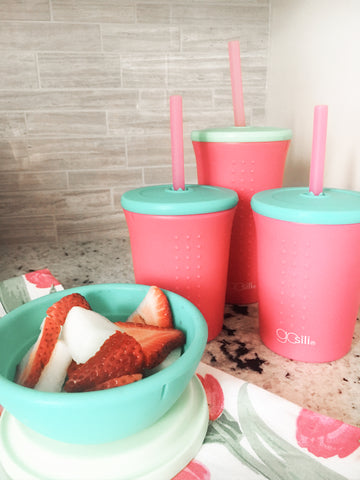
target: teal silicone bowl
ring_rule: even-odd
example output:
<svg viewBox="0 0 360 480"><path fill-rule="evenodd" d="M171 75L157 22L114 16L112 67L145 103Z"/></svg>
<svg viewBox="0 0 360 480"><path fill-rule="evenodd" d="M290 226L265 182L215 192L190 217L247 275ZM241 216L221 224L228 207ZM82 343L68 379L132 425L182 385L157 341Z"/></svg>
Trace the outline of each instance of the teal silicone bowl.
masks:
<svg viewBox="0 0 360 480"><path fill-rule="evenodd" d="M79 287L54 293L32 301L14 310L0 320L0 404L10 413L29 428L51 438L68 443L85 444L99 444L113 441L130 436L152 425L168 411L184 391L193 376L205 349L207 338L207 325L200 311L186 299L172 292L165 291L169 300L176 328L180 329L186 334L186 342L181 357L168 367L135 383L120 387L101 391L74 393L59 393L43 392L20 386L13 381L17 365L25 353L35 341L39 333L39 327L46 314L47 308L62 297L71 293L78 292L86 298L92 309L113 321L125 320L137 307L146 294L149 286L128 284L105 284Z"/></svg>

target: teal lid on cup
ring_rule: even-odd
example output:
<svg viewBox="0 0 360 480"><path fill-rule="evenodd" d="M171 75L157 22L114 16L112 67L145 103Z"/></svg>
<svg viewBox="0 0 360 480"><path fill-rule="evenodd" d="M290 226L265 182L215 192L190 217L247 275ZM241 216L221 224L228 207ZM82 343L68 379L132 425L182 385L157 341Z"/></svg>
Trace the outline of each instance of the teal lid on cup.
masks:
<svg viewBox="0 0 360 480"><path fill-rule="evenodd" d="M324 189L322 193L316 196L305 187L289 187L262 191L255 194L251 200L251 206L254 212L267 217L292 222L314 224L351 224L360 223L360 192L348 190L334 189Z"/></svg>
<svg viewBox="0 0 360 480"><path fill-rule="evenodd" d="M257 142L271 142L289 140L292 138L292 131L288 129L272 127L258 127L252 126L238 127L232 126L234 127L226 127L214 128L192 131L191 136L191 141L220 143L229 142L234 143Z"/></svg>
<svg viewBox="0 0 360 480"><path fill-rule="evenodd" d="M137 213L159 215L186 215L210 213L231 209L237 205L238 201L238 196L235 191L226 188L201 185L185 185L185 190L174 190L172 185L158 185L154 186L143 187L127 191L122 195L121 204L125 210Z"/></svg>

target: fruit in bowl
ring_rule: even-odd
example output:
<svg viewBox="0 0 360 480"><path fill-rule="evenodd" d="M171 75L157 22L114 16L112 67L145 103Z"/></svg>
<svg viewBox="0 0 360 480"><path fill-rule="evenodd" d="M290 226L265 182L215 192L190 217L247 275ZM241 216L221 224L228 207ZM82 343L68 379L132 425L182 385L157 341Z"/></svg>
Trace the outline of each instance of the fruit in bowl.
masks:
<svg viewBox="0 0 360 480"><path fill-rule="evenodd" d="M125 322L121 321L113 322L93 310L84 297L77 292L65 296L48 308L45 318L41 325L39 337L17 367L16 382L24 386L44 391L58 391L77 392L107 389L125 385L141 379L143 375L150 374L155 368L160 369L164 361L175 348L180 356L180 348L185 344L185 336L182 331L174 328L170 306L165 294L159 287L151 286L141 303Z"/></svg>
<svg viewBox="0 0 360 480"><path fill-rule="evenodd" d="M207 336L206 322L197 308L185 299L171 292L164 291L170 306L172 327L153 324L152 308L154 303L147 300L151 289L142 285L118 284L106 284L80 287L55 293L30 302L7 314L0 323L0 403L17 419L32 429L49 437L69 443L96 444L108 442L129 436L153 424L170 409L183 392L194 374L205 348ZM142 360L137 372L127 373L123 375L137 375L134 382L115 388L100 384L119 378L110 364L111 378L102 378L100 382L91 380L93 373L102 363L97 356L99 346L91 345L87 352L88 360L76 362L71 354L67 361L65 391L51 392L28 387L36 387L45 367L37 367L39 352L43 354L39 333L40 326L52 343L50 357L60 340L68 347L71 343L77 354L83 355L91 342L85 342L79 347L75 340L82 337L82 322L88 313L96 315L103 330L109 329L107 338L100 342L100 350L105 346L105 358L114 347L106 348L107 342L122 343L123 336L130 337L130 342ZM147 337L143 333L155 330L163 332L169 330L180 333L181 341L173 343L171 349L153 348L153 335ZM67 309L60 331L57 324L44 319L53 318L51 307L56 304L62 306L61 300L66 297L73 298L73 293L81 296L80 304ZM168 352L181 346L181 354L172 362L161 366ZM79 391L79 378L82 385L80 389L94 391ZM66 321L72 318L73 322L66 325ZM119 385L125 383L120 379Z"/></svg>

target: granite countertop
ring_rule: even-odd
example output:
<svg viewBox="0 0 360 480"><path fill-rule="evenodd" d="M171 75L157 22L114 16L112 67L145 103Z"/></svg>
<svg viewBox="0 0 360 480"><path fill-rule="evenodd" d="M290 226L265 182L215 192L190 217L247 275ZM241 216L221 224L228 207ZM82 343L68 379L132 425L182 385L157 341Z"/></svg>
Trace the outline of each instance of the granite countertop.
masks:
<svg viewBox="0 0 360 480"><path fill-rule="evenodd" d="M274 353L262 344L258 331L258 321L257 304L246 306L226 305L223 330L219 336L207 345L203 358L203 362L263 388L304 407L360 427L360 318L357 319L354 337L351 351L342 359L332 362L320 364L310 364L286 359ZM0 245L0 254L1 262L0 281L37 269L48 268L65 288L89 284L118 282L123 283L134 283L130 248L128 237L119 239L82 242L68 242L62 245L32 245L18 246Z"/></svg>

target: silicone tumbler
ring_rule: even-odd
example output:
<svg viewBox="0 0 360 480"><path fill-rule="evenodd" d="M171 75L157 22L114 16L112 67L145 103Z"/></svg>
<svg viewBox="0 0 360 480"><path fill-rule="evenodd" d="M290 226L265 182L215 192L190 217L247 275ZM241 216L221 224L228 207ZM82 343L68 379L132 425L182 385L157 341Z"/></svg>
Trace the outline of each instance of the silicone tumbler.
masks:
<svg viewBox="0 0 360 480"><path fill-rule="evenodd" d="M235 190L240 198L234 221L232 235L226 298L227 303L238 304L247 304L257 302L256 257L256 244L254 223L250 203L251 197L257 192L262 190L280 187L282 183L286 158L292 134L291 130L278 128L262 127L231 127L227 128L209 129L193 131L191 136L197 164L198 182L202 184L226 187Z"/></svg>
<svg viewBox="0 0 360 480"><path fill-rule="evenodd" d="M223 323L227 274L232 224L238 200L237 193L229 189L196 185L186 185L184 190L175 190L171 185L161 185L140 188L128 191L122 197L121 202L125 215L129 232L135 279L136 283L155 285L179 294L191 301L202 313L208 325L208 342L216 337L222 329Z"/></svg>
<svg viewBox="0 0 360 480"><path fill-rule="evenodd" d="M347 190L325 189L317 197L306 188L282 188L256 193L251 201L255 220L257 240L258 271L259 319L260 335L265 345L278 354L296 360L308 362L328 362L342 357L350 350L360 298L360 193Z"/></svg>

